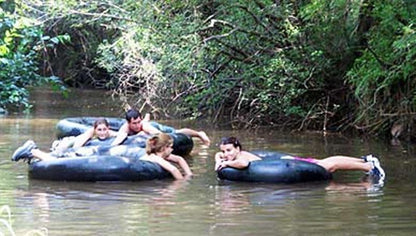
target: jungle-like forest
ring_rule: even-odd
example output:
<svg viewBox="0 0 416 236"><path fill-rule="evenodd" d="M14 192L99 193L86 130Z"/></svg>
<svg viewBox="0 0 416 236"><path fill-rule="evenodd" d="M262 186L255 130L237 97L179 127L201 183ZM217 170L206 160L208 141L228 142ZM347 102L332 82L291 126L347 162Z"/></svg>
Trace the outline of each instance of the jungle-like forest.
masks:
<svg viewBox="0 0 416 236"><path fill-rule="evenodd" d="M237 128L250 128L264 125L289 128L293 130L352 131L372 135L400 135L415 137L416 98L416 0L299 0L159 0L89 0L85 1L67 0L0 0L0 108L3 112L30 110L30 99L28 89L32 86L49 86L65 94L70 87L112 90L114 98L137 107L158 117L171 117L185 119L208 119L214 123L227 125Z"/></svg>

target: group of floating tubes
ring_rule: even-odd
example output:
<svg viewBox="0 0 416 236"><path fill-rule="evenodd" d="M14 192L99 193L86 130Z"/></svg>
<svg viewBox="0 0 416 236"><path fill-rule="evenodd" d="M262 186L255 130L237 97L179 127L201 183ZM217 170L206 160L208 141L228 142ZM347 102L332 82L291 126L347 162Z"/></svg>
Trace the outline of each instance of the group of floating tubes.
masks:
<svg viewBox="0 0 416 236"><path fill-rule="evenodd" d="M137 134L127 137L121 145L114 147L109 146L115 138L109 138L103 141L95 140L91 140L82 148L84 153L92 153L79 156L32 162L29 166L29 177L33 179L39 179L65 181L135 181L161 179L171 177L171 174L155 163L147 161L140 160L141 156L145 155L145 151L146 139L150 136ZM58 139L71 136L76 136L91 128L97 117L75 117L60 120L56 126ZM171 133L170 136L174 139L173 149L173 153L179 155L189 155L193 147L193 142L190 136L180 133ZM117 131L122 126L125 121L120 118L106 117L111 130ZM109 149L118 149L117 155L110 155ZM100 152L89 152L87 151L94 148Z"/></svg>
<svg viewBox="0 0 416 236"><path fill-rule="evenodd" d="M56 125L57 131L57 137L60 138L71 136L76 136L83 133L92 127L94 123L97 119L97 117L73 117L60 120ZM189 155L193 148L193 143L192 138L187 135L180 133L168 133L174 139L173 148L173 154L184 156ZM125 145L129 145L145 147L148 136L140 135L133 135L128 137L123 143ZM111 130L118 131L120 127L124 124L125 120L120 118L106 117L108 123ZM104 141L93 140L85 145L109 145L115 138L109 138ZM164 126L159 124L158 124L158 126Z"/></svg>
<svg viewBox="0 0 416 236"><path fill-rule="evenodd" d="M29 177L35 179L39 179L63 181L136 181L168 178L172 178L171 174L155 163L147 161L140 160L140 157L145 154L144 148L147 136L134 135L127 138L121 146L125 152L114 155L109 155L105 152L98 154L80 156L64 158L59 158L52 160L33 162L29 165ZM217 173L218 178L222 180L253 182L286 183L294 183L312 181L320 181L332 179L332 175L322 167L318 165L304 161L281 159L282 156L287 156L288 154L278 152L262 151L252 152L261 157L262 161L253 161L247 168L241 169L237 169L229 167L221 169ZM76 117L74 118L67 118L59 121L57 125L58 138L78 135L84 132L92 126L97 117ZM193 147L193 142L190 136L179 133L174 133L170 134L174 140L173 154L181 155L189 155ZM111 118L106 118L109 123L111 129L117 131L125 121L120 118ZM85 148L92 147L99 145L104 149L113 141L109 139L105 141L90 141Z"/></svg>

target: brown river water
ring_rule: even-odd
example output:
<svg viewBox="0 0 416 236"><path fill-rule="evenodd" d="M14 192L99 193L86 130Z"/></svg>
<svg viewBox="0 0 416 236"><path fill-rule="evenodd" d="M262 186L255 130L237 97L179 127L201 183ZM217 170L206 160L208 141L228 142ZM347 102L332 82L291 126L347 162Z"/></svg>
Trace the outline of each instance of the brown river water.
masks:
<svg viewBox="0 0 416 236"><path fill-rule="evenodd" d="M61 118L83 116L122 116L122 110L105 91L73 90L68 99L48 90L37 89L32 92L33 108L29 115L15 114L0 117L0 235L24 235L30 233L41 235L167 235L171 236L196 235L414 235L416 231L416 157L415 144L402 143L394 146L385 140L336 135L308 134L291 134L269 128L254 131L221 129L206 122L169 121L159 120L159 122L177 127L187 127L206 130L213 143L208 147L195 140L195 146L188 161L195 176L189 181L162 180L135 182L68 182L33 180L28 178L26 163L9 161L15 149L28 139L33 139L41 149L48 149L56 136L55 125ZM359 156L369 153L378 154L387 175L384 188L377 188L363 178L363 172L343 171L335 173L333 181L329 181L295 184L275 184L232 182L219 181L215 176L213 155L218 151L216 144L222 136L239 136L246 150L260 149L281 151L302 156L310 156L321 158L336 154Z"/></svg>

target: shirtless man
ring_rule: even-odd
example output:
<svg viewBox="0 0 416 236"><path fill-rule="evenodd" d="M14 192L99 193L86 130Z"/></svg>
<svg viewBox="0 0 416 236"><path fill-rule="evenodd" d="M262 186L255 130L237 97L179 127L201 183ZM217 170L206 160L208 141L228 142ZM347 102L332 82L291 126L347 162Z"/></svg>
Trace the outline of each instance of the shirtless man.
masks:
<svg viewBox="0 0 416 236"><path fill-rule="evenodd" d="M129 109L126 113L125 118L127 122L122 125L119 130L115 139L111 145L118 145L122 143L128 136L137 134L143 132L146 134L170 133L182 133L188 135L192 137L197 137L206 145L210 145L210 140L204 131L198 131L188 128L184 128L177 130L171 127L148 121L150 119L142 119L141 113L134 109Z"/></svg>

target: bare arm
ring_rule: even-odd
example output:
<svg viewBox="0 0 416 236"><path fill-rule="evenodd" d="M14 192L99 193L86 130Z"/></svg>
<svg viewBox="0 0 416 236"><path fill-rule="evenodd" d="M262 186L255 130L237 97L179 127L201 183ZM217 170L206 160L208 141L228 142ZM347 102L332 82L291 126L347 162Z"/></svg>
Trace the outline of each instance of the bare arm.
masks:
<svg viewBox="0 0 416 236"><path fill-rule="evenodd" d="M186 176L192 176L193 174L188 164L184 159L183 157L176 155L172 154L166 159L168 160L179 164L179 165L182 169L184 172Z"/></svg>
<svg viewBox="0 0 416 236"><path fill-rule="evenodd" d="M149 134L156 134L161 133L161 131L154 127L148 122L144 121L142 121L142 127L143 131L144 131Z"/></svg>
<svg viewBox="0 0 416 236"><path fill-rule="evenodd" d="M214 169L215 171L220 169L219 168L221 164L224 160L224 158L223 160L224 156L222 152L217 152L215 155L215 165Z"/></svg>
<svg viewBox="0 0 416 236"><path fill-rule="evenodd" d="M242 169L247 167L251 161L261 160L261 158L251 153L244 151L242 151L237 159L233 160L224 160L223 157L223 153L220 152L216 154L215 159L216 159L216 163L215 170L217 171L223 169L221 168L230 167L241 169Z"/></svg>
<svg viewBox="0 0 416 236"><path fill-rule="evenodd" d="M223 168L227 167L231 167L239 169L241 169L246 168L249 164L251 162L246 159L240 158L242 159L231 160L233 161L223 160L218 166L217 171L222 169Z"/></svg>
<svg viewBox="0 0 416 236"><path fill-rule="evenodd" d="M180 171L173 165L164 159L156 155L150 155L152 156L147 156L141 159L144 160L145 160L153 162L158 164L164 169L171 173L174 178L178 180L184 179Z"/></svg>
<svg viewBox="0 0 416 236"><path fill-rule="evenodd" d="M84 146L86 142L92 138L94 134L94 128L91 128L89 129L83 133L77 136L74 141L73 148L78 148Z"/></svg>
<svg viewBox="0 0 416 236"><path fill-rule="evenodd" d="M126 123L122 125L116 135L116 138L114 140L111 145L114 146L121 144L125 139L128 135L128 124Z"/></svg>

